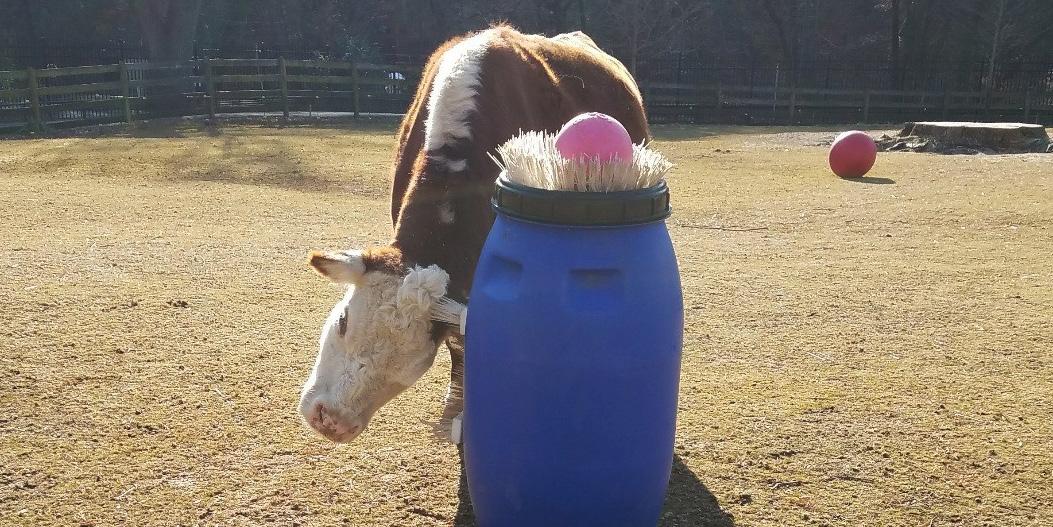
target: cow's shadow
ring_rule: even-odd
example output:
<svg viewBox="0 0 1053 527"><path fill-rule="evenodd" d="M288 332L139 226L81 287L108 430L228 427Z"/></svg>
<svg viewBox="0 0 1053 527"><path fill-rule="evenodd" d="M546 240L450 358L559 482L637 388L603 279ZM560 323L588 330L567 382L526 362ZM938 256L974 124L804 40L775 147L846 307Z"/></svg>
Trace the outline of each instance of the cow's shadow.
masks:
<svg viewBox="0 0 1053 527"><path fill-rule="evenodd" d="M730 527L734 525L733 517L721 509L717 500L696 475L683 461L678 454L674 459L669 486L659 526L680 526ZM459 504L454 523L454 527L471 527L476 525L468 488L464 462L463 447L459 447L460 479L458 492Z"/></svg>

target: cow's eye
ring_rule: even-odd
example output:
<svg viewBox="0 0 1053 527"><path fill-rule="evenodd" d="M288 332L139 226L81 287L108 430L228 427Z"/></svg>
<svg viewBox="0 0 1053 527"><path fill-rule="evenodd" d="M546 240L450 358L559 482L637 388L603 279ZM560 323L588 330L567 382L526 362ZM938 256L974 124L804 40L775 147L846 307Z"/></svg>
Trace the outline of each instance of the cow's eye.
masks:
<svg viewBox="0 0 1053 527"><path fill-rule="evenodd" d="M345 335L347 328L347 316L346 311L340 315L338 322L338 332L341 337Z"/></svg>

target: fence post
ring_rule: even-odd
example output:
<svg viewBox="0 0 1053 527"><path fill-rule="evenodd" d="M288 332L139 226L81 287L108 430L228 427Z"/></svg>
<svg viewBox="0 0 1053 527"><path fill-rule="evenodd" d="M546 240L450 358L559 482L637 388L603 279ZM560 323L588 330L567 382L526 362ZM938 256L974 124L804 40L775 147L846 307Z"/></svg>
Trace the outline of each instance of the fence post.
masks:
<svg viewBox="0 0 1053 527"><path fill-rule="evenodd" d="M723 94L722 83L718 80L716 91L715 111L716 117L716 122L718 123L722 122L722 116L723 101Z"/></svg>
<svg viewBox="0 0 1053 527"><path fill-rule="evenodd" d="M695 124L702 122L704 122L703 109L705 107L707 91L703 83L700 82L697 88L697 98L695 102Z"/></svg>
<svg viewBox="0 0 1053 527"><path fill-rule="evenodd" d="M1023 122L1027 123L1030 117L1031 105L1031 92L1030 87L1026 92L1025 96L1024 107L1024 118Z"/></svg>
<svg viewBox="0 0 1053 527"><path fill-rule="evenodd" d="M215 100L216 96L213 75L211 58L203 58L204 63L208 104L209 115L210 119L215 119Z"/></svg>
<svg viewBox="0 0 1053 527"><path fill-rule="evenodd" d="M30 121L30 129L35 132L41 132L43 128L42 124L39 100L38 84L36 71L33 67L27 68L27 86L29 91L31 112Z"/></svg>
<svg viewBox="0 0 1053 527"><path fill-rule="evenodd" d="M126 123L131 123L132 119L129 97L130 97L129 74L127 64L122 60L119 65L123 116Z"/></svg>
<svg viewBox="0 0 1053 527"><path fill-rule="evenodd" d="M869 123L870 119L870 114L871 94L869 89L864 91L863 121L863 123Z"/></svg>
<svg viewBox="0 0 1053 527"><path fill-rule="evenodd" d="M776 64L775 71L775 79L772 98L771 115L771 124L775 124L777 117L776 115L778 99L779 80L780 76L780 64Z"/></svg>
<svg viewBox="0 0 1053 527"><path fill-rule="evenodd" d="M675 122L680 122L680 100L681 90L680 85L682 78L681 72L682 66L682 52L678 52L677 57L675 79L675 83L676 87L674 91L674 107L678 109L676 111Z"/></svg>
<svg viewBox="0 0 1053 527"><path fill-rule="evenodd" d="M280 81L280 86L283 105L283 117L288 120L289 117L289 108L288 89L287 70L286 61L283 55L279 57Z"/></svg>
<svg viewBox="0 0 1053 527"><path fill-rule="evenodd" d="M360 113L360 96L359 75L357 66L357 62L352 62L351 65L352 85L353 97L353 114L355 118L358 118Z"/></svg>
<svg viewBox="0 0 1053 527"><path fill-rule="evenodd" d="M794 124L795 120L796 104L797 92L796 83L791 89L789 104L789 124Z"/></svg>

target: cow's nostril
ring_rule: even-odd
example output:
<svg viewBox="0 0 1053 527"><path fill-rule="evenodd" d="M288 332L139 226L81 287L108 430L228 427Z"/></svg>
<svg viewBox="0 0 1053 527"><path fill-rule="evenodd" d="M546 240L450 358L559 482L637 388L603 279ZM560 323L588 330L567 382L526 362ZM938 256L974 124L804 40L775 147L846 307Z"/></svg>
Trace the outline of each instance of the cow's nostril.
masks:
<svg viewBox="0 0 1053 527"><path fill-rule="evenodd" d="M321 426L327 416L326 408L323 404L319 402L314 405L311 412L309 416L309 420L313 423Z"/></svg>
<svg viewBox="0 0 1053 527"><path fill-rule="evenodd" d="M315 402L308 407L309 409L306 413L306 420L310 426L322 435L334 441L341 442L350 441L365 429L364 424L360 422L350 421L342 418L339 412L335 411L332 406L327 406L321 402Z"/></svg>

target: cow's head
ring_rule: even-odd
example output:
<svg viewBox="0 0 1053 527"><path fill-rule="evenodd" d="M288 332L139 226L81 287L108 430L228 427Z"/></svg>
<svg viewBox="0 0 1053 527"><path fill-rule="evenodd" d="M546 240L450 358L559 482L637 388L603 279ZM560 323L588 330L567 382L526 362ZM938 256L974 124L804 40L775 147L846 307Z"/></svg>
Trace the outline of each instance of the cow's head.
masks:
<svg viewBox="0 0 1053 527"><path fill-rule="evenodd" d="M443 328L431 322L429 312L434 302L445 294L449 278L446 272L434 265L425 268L405 266L399 250L386 247L362 252L312 253L309 263L318 272L334 282L348 285L347 293L334 307L324 324L319 342L319 353L313 370L302 391L299 409L307 423L320 434L335 442L350 442L362 432L378 409L419 379L433 362L439 343L446 334Z"/></svg>

